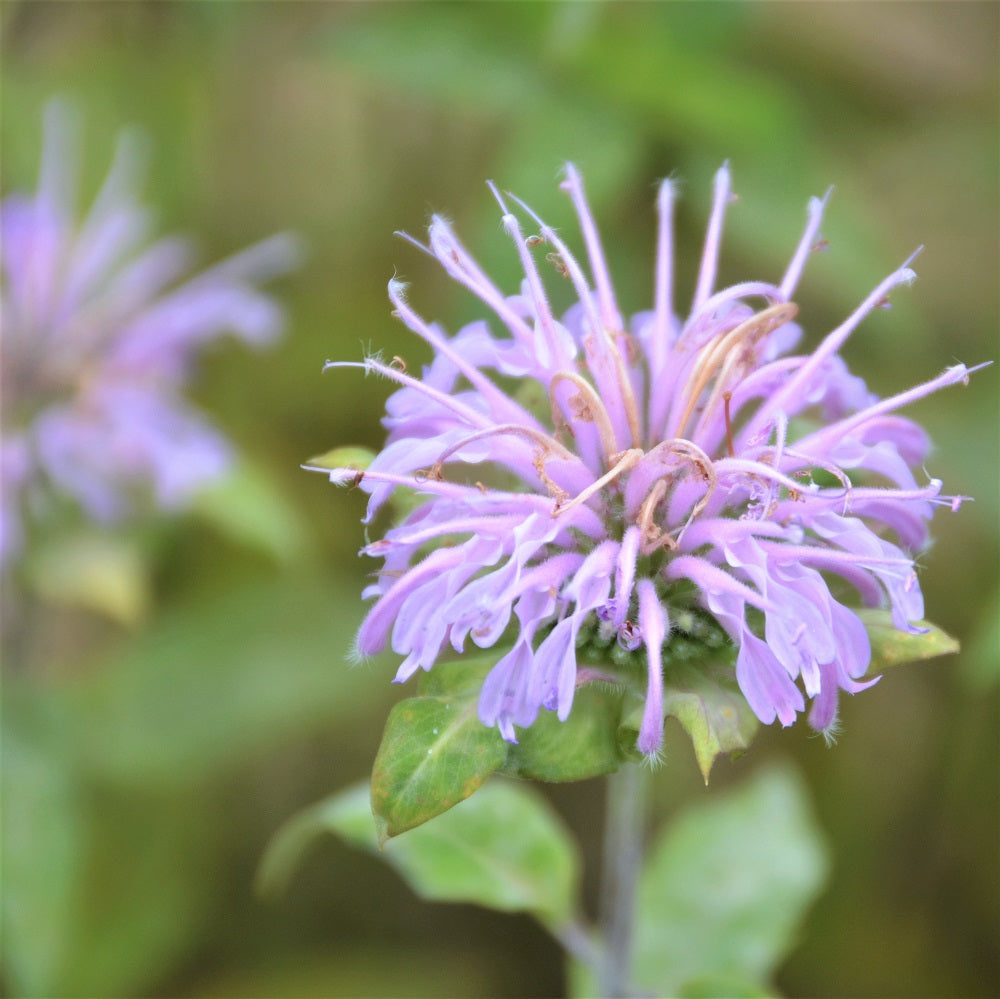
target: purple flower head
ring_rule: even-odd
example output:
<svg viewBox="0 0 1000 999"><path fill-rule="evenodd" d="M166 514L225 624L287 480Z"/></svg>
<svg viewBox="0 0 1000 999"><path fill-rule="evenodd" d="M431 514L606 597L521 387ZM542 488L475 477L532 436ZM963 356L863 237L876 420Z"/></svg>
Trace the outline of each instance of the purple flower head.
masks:
<svg viewBox="0 0 1000 999"><path fill-rule="evenodd" d="M496 322L476 321L451 336L413 311L398 280L388 286L395 314L435 352L420 378L374 357L354 366L382 376L399 386L387 403L387 445L363 473L344 467L330 472L334 483L358 483L369 495L367 523L395 489L411 489L422 502L362 553L385 559L366 596L377 598L356 638L362 656L390 647L403 658L396 680L430 668L450 649L491 648L507 634L507 647L483 683L479 717L510 741L545 708L565 719L594 662L640 665L649 684L637 748L654 755L663 740L663 678L680 647L701 646L732 658L739 687L761 722L789 725L811 700L810 724L826 732L835 724L838 692L863 690L871 653L866 629L841 598L853 590L864 605L890 607L896 628L914 631L924 609L913 563L936 505L958 506L960 498L943 497L939 480L922 483L913 475L929 449L925 433L896 410L944 386L966 381L969 371L960 364L913 390L881 400L850 372L837 352L863 319L915 273L905 265L888 276L812 352L795 352L801 334L792 297L809 254L817 246L825 198L811 200L804 232L779 282L753 281L715 290L723 216L731 199L729 168L720 168L693 301L687 318L677 318L672 284L674 184L661 184L653 309L627 319L620 309L579 173L569 164L562 186L576 209L586 256L582 260L526 204L491 187L525 276L518 291L508 295L490 281L441 216L432 219L426 251L488 307ZM562 317L551 309L542 272L571 284L576 301Z"/></svg>
<svg viewBox="0 0 1000 999"><path fill-rule="evenodd" d="M102 188L81 222L75 209L76 172L75 122L61 104L48 105L38 188L34 195L12 194L3 200L0 217L3 426L0 444L3 494L0 506L0 566L16 556L23 542L23 513L57 494L74 500L89 518L102 522L117 521L135 510L139 491L147 492L158 509L173 510L227 470L230 452L226 440L181 395L197 352L206 342L228 332L256 345L270 341L281 329L281 312L256 284L292 265L296 249L288 236L275 236L193 277L183 278L189 267L190 248L177 237L149 242L150 212L136 198L141 151L134 135L123 134Z"/></svg>

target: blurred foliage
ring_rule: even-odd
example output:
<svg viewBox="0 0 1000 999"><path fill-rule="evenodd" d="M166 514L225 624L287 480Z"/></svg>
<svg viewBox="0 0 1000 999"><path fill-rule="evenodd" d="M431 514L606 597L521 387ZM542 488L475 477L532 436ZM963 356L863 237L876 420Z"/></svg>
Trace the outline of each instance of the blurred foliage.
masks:
<svg viewBox="0 0 1000 999"><path fill-rule="evenodd" d="M553 995L565 988L557 950L527 919L418 903L377 863L334 843L317 850L279 901L255 901L249 887L264 845L287 817L368 772L392 700L391 662L349 668L343 661L361 613L361 497L299 470L299 463L339 445L379 448L385 386L344 371L320 375L325 358L358 359L370 347L418 366L427 354L390 316L384 285L399 268L422 312L452 328L476 315L473 303L392 231L421 232L430 211L448 211L470 249L510 289L518 269L483 181L490 176L561 226L571 213L555 184L560 164L571 157L583 170L623 303L639 312L651 299L654 180L671 173L684 183L678 215L678 299L693 285L714 168L729 158L740 200L728 217L720 281L779 276L804 224L806 198L836 184L824 229L831 251L811 260L799 296L806 335L815 341L920 243L919 282L852 337L846 356L882 395L928 378L957 359L971 364L998 356L999 7L993 3L248 3L131 1L82 3L8 2L1 8L3 190L34 183L42 103L55 92L70 96L84 114L85 181L94 189L120 126L140 124L153 140L148 191L166 229L192 232L210 261L279 229L298 229L310 248L306 267L277 286L291 313L287 337L264 355L222 345L203 365L195 394L247 456L247 481L87 568L114 581L107 559L140 559L148 588L139 609L107 589L117 622L79 607L4 596L3 973L7 995ZM829 889L801 926L798 949L775 977L790 995L987 996L997 993L997 721L998 415L995 368L914 408L939 445L927 471L976 501L935 521L937 544L923 557L928 616L962 641L963 653L895 674L842 707L844 734L832 752L802 728L764 731L741 761L717 765L706 793L689 748L673 738L656 786L660 813L705 798L773 755L794 755L805 771L834 859ZM600 794L590 782L552 790L551 799L584 841L584 904L592 910ZM689 995L718 994L725 982L692 983Z"/></svg>
<svg viewBox="0 0 1000 999"><path fill-rule="evenodd" d="M681 815L652 847L639 891L636 951L637 975L668 995L688 981L709 972L755 983L766 983L797 932L800 919L825 881L828 866L820 835L808 810L808 796L799 778L786 770L762 771L744 785Z"/></svg>
<svg viewBox="0 0 1000 999"><path fill-rule="evenodd" d="M753 997L770 994L773 970L793 940L803 915L822 887L829 869L822 837L808 808L808 794L801 779L786 767L774 767L758 773L740 787L683 810L650 847L638 890L635 950L636 986L654 995ZM574 995L597 995L582 969L576 968Z"/></svg>
<svg viewBox="0 0 1000 999"><path fill-rule="evenodd" d="M263 860L261 879L265 891L285 881L305 849L322 833L335 833L354 846L382 855L423 899L452 902L467 901L503 911L528 911L553 931L569 925L576 915L575 906L580 874L573 838L542 800L525 785L493 781L472 799L388 844L383 844L370 805L371 794L367 784L356 785L297 815L277 836Z"/></svg>
<svg viewBox="0 0 1000 999"><path fill-rule="evenodd" d="M828 867L822 837L809 813L805 783L787 768L772 768L711 803L689 807L652 846L640 885L636 942L636 985L654 995L713 995L756 997L767 994L768 980L792 940L793 931L823 883ZM305 851L326 832L383 857L423 899L450 902L469 901L502 911L527 911L558 938L568 939L579 962L572 972L573 996L598 995L589 964L599 955L588 928L580 922L579 861L573 837L526 784L492 781L453 809L383 845L370 805L370 790L366 784L355 785L302 812L283 827L264 858L260 880L265 891L284 886Z"/></svg>

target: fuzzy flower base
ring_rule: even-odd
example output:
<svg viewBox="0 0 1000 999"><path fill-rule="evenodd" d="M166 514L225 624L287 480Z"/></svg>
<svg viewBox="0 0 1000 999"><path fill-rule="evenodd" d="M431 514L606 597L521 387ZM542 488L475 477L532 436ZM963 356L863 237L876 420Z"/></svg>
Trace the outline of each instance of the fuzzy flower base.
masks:
<svg viewBox="0 0 1000 999"><path fill-rule="evenodd" d="M398 280L388 286L396 315L435 351L419 379L394 361L328 362L327 368L359 367L399 385L387 404L388 443L367 469L336 468L329 478L369 492L367 524L395 489L412 490L422 502L362 553L385 560L366 596L377 598L356 639L361 656L390 647L403 658L396 680L430 669L447 651L506 644L482 688L478 715L510 741L545 708L566 720L578 685L595 675L584 652L594 637L643 657L649 683L637 748L655 755L663 736L662 673L673 637L689 643L692 614L732 641L738 685L759 720L790 725L811 699L810 724L823 732L835 725L838 693L864 690L872 650L863 622L840 598L853 591L865 606L889 606L896 629L913 631L924 610L913 557L928 541L927 524L939 503L957 508L962 498L941 496L941 481L915 478L929 448L924 430L895 411L940 388L967 380L969 371L960 364L913 390L881 400L848 370L838 351L864 318L915 273L905 265L888 276L812 352L794 352L801 335L793 295L818 234L826 199L811 199L805 231L780 282L752 281L714 290L723 217L731 196L728 167L717 171L711 215L691 310L684 320L675 316L672 284L674 183L660 184L654 308L626 320L619 307L579 173L569 164L562 186L575 207L586 255L586 269L555 231L522 202L491 187L525 276L518 294L506 295L484 273L441 216L432 219L426 251L494 313L500 332L480 320L451 336L413 311ZM571 283L577 300L562 317L553 314L542 279L542 268ZM507 200L531 220L528 233Z"/></svg>

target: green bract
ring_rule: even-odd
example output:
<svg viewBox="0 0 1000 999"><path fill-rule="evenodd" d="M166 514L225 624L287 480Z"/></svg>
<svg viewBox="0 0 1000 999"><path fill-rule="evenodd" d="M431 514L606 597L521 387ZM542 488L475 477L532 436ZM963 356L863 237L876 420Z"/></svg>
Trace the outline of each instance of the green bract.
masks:
<svg viewBox="0 0 1000 999"><path fill-rule="evenodd" d="M401 700L390 713L372 775L372 804L382 841L430 820L476 792L493 772L550 782L578 781L615 772L625 763L643 759L636 746L645 696L644 680L625 657L609 657L608 665L597 665L591 647L586 658L597 678L577 690L572 713L564 723L547 711L512 744L504 741L496 730L484 727L476 715L481 682L501 651L442 664L420 677L419 696ZM749 747L760 724L734 682L731 649L695 644L683 633L666 644L664 651L663 715L675 718L690 738L698 767L707 783L717 757L738 755ZM937 627L921 622L925 632L910 635L896 630L887 612L861 611L872 645L872 672L957 651L959 643Z"/></svg>

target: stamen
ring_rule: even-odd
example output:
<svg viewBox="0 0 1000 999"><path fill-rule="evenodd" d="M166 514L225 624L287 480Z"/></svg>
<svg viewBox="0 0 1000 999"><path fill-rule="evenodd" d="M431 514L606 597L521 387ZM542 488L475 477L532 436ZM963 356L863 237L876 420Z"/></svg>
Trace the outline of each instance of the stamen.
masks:
<svg viewBox="0 0 1000 999"><path fill-rule="evenodd" d="M604 475L592 483L566 504L557 500L552 512L552 516L557 516L586 501L623 473L633 468L643 456L642 449L634 448L624 452L614 466Z"/></svg>
<svg viewBox="0 0 1000 999"><path fill-rule="evenodd" d="M729 457L735 457L735 453L732 434L732 425L730 407L732 396L732 391L725 391L722 396L724 403L724 414L726 435L727 451Z"/></svg>
<svg viewBox="0 0 1000 999"><path fill-rule="evenodd" d="M675 436L682 437L687 423L704 391L715 376L715 389L704 411L702 420L712 410L730 372L758 343L777 329L794 318L798 311L798 306L790 302L773 305L755 314L715 341L711 341L703 347L696 361L688 381L688 399L686 407L675 431Z"/></svg>
<svg viewBox="0 0 1000 999"><path fill-rule="evenodd" d="M625 517L629 519L636 517L641 506L640 498L644 498L655 481L672 476L677 470L680 463L667 461L670 456L675 455L696 467L704 482L714 482L714 471L712 461L702 449L689 440L681 439L673 439L663 442L645 454L647 468L631 478L626 495ZM656 468L655 459L659 459L660 468Z"/></svg>
<svg viewBox="0 0 1000 999"><path fill-rule="evenodd" d="M743 474L752 479L763 480L781 485L791 493L799 492L801 485L787 475L763 462L750 459L728 458L719 460L715 466L719 476L724 477L734 474ZM844 488L844 497L850 492L851 484L839 469L814 460L809 456L796 453L789 450L786 454L802 458L808 462L828 471L840 480Z"/></svg>
<svg viewBox="0 0 1000 999"><path fill-rule="evenodd" d="M703 474L706 479L714 477L713 464L712 460L700 447L689 440L681 438L671 442L672 450L687 457L702 470Z"/></svg>
<svg viewBox="0 0 1000 999"><path fill-rule="evenodd" d="M553 515L560 510L561 506L568 500L569 494L554 482L548 475L545 469L544 458L544 453L540 451L536 453L533 463L534 468L554 501Z"/></svg>
<svg viewBox="0 0 1000 999"><path fill-rule="evenodd" d="M686 530L707 506L717 486L717 478L713 463L701 448L687 440L679 439L659 445L668 453L675 454L686 460L686 464L693 465L708 487L706 491L693 505L684 523L673 531L665 532L652 521L654 511L668 491L667 479L683 469L683 465L664 465L663 471L651 485L636 514L636 522L642 531L643 537L642 554L650 554L659 545L672 550L678 546Z"/></svg>
<svg viewBox="0 0 1000 999"><path fill-rule="evenodd" d="M787 302L788 298L782 294L780 288L771 283L756 281L748 281L732 285L710 296L697 311L690 314L684 323L677 342L677 348L690 348L692 340L698 341L694 347L701 346L700 339L707 331L711 337L711 331L717 324L716 316L727 305L743 303L745 299L757 297L765 299L769 306Z"/></svg>
<svg viewBox="0 0 1000 999"><path fill-rule="evenodd" d="M554 268L559 275L564 278L570 279L571 275L568 267L559 253L554 251L546 254L546 259Z"/></svg>
<svg viewBox="0 0 1000 999"><path fill-rule="evenodd" d="M579 458L550 436L535 429L515 424L499 425L470 434L445 449L439 456L432 467L430 475L435 478L440 478L443 465L453 454L470 443L489 437L499 435L509 435L527 438L539 447L543 456L556 452L556 456L564 460L579 462Z"/></svg>
<svg viewBox="0 0 1000 999"><path fill-rule="evenodd" d="M579 410L573 414L582 421L596 423L606 459L611 465L611 457L620 452L610 417L602 400L592 385L581 375L575 372L559 371L550 382L550 398L554 423L559 423L555 388L560 381L570 381L578 390L579 394L569 400L572 407L575 400L579 400Z"/></svg>
<svg viewBox="0 0 1000 999"><path fill-rule="evenodd" d="M638 408L629 373L621 349L622 343L628 344L627 334L622 332L613 338L613 346L612 353L630 434L632 447L637 448L641 446L641 432L639 423Z"/></svg>
<svg viewBox="0 0 1000 999"><path fill-rule="evenodd" d="M655 482L652 488L640 507L636 520L638 526L641 532L642 541L641 550L642 554L647 554L660 544L663 534L662 530L652 519L656 507L667 492L667 485L666 480L661 478Z"/></svg>
<svg viewBox="0 0 1000 999"><path fill-rule="evenodd" d="M840 467L833 463L815 457L793 449L788 449L783 452L788 456L807 462L811 466L821 469L839 480L844 491L845 504L849 503L851 493L853 489L853 483Z"/></svg>
<svg viewBox="0 0 1000 999"><path fill-rule="evenodd" d="M679 546L686 531L707 506L717 486L717 478L713 463L707 460L707 455L705 461L693 460L694 465L699 468L708 485L707 490L693 506L685 522L676 532L676 537L674 541L674 547Z"/></svg>

